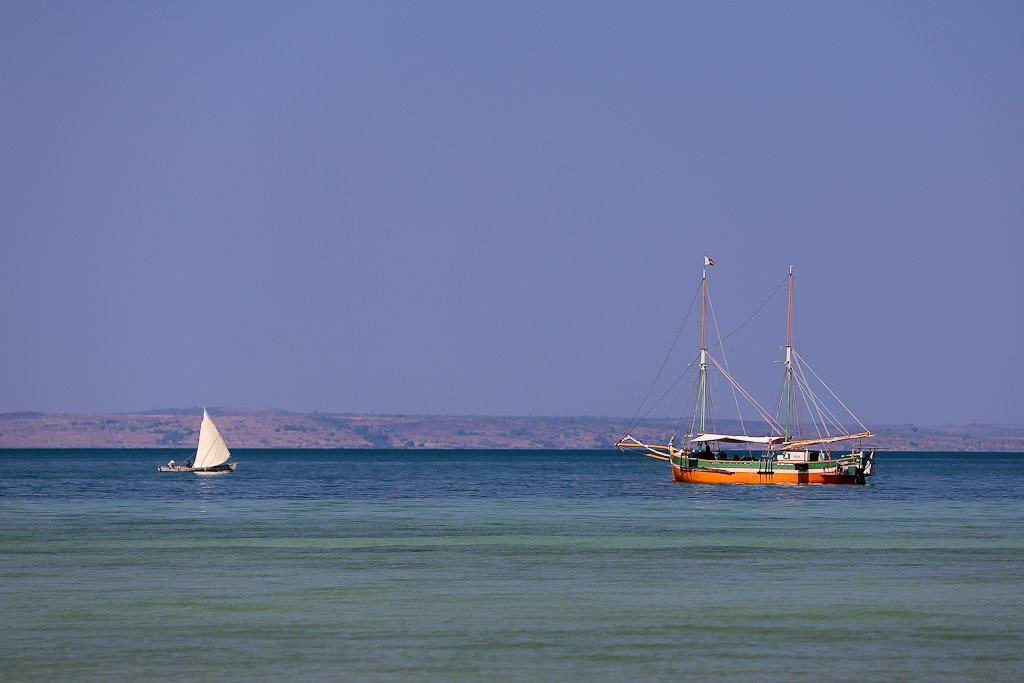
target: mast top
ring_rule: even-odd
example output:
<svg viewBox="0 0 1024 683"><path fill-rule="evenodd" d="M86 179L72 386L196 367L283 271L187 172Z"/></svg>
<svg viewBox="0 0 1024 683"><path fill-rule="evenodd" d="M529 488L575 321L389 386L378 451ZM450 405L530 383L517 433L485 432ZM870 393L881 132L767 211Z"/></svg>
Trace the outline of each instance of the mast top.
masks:
<svg viewBox="0 0 1024 683"><path fill-rule="evenodd" d="M791 263L789 267L789 273L787 279L787 306L786 329L786 347L792 347L792 324L794 301L794 294L793 271L794 267Z"/></svg>
<svg viewBox="0 0 1024 683"><path fill-rule="evenodd" d="M703 366L705 356L704 352L706 348L705 343L706 312L707 306L708 290L707 277L707 268L703 270L700 290L701 292L701 308L700 331L700 346L702 362ZM709 259L705 257L706 263Z"/></svg>

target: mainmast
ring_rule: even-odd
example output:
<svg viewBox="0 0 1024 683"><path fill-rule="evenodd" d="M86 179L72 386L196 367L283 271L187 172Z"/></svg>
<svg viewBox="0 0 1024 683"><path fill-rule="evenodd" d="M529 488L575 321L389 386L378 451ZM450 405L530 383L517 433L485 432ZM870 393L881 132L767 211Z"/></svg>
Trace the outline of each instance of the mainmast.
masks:
<svg viewBox="0 0 1024 683"><path fill-rule="evenodd" d="M792 341L792 326L794 286L793 275L793 266L790 264L787 286L787 312L785 358L785 382L784 386L786 405L785 438L788 442L793 435L792 429L794 402L793 354Z"/></svg>
<svg viewBox="0 0 1024 683"><path fill-rule="evenodd" d="M701 310L700 343L699 388L699 435L705 434L705 429L707 402L707 352L705 342L706 310L707 306L707 271L705 266L702 276L701 289ZM705 259L707 265L708 259Z"/></svg>

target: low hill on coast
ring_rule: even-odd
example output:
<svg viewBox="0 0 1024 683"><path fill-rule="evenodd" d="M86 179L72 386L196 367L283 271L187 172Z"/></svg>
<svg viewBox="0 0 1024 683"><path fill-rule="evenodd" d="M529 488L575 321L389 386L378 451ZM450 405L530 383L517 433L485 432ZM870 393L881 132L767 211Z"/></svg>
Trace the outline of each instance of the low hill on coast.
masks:
<svg viewBox="0 0 1024 683"><path fill-rule="evenodd" d="M591 449L610 448L630 420L623 418L593 417L521 417L329 414L213 408L209 409L232 448L432 448ZM100 413L56 414L34 412L0 413L0 448L37 447L45 448L112 447L141 448L195 447L202 409L196 408L124 413ZM921 426L908 424L876 427L877 437L871 442L898 451L1024 451L1024 427L991 425ZM632 431L638 437L653 440L674 432L685 433L688 427L673 419L655 419ZM723 431L738 430L739 426L728 421L718 426ZM747 424L750 434L758 431Z"/></svg>

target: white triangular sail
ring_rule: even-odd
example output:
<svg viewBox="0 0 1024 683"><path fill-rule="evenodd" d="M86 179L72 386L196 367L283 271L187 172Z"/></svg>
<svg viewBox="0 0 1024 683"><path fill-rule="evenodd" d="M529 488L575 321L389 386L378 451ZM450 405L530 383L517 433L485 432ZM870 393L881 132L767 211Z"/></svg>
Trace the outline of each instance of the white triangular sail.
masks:
<svg viewBox="0 0 1024 683"><path fill-rule="evenodd" d="M224 440L216 426L204 408L203 418L201 426L198 445L195 458L193 462L193 467L199 469L212 468L227 462L230 457L230 452Z"/></svg>

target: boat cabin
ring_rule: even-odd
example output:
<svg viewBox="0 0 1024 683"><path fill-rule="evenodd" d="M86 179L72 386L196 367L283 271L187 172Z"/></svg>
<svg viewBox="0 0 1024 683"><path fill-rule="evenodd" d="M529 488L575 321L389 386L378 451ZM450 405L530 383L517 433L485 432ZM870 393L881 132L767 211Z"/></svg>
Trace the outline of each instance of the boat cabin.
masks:
<svg viewBox="0 0 1024 683"><path fill-rule="evenodd" d="M800 450L798 451L781 451L777 457L778 461L788 463L803 463L823 461L829 459L828 453L814 450Z"/></svg>

